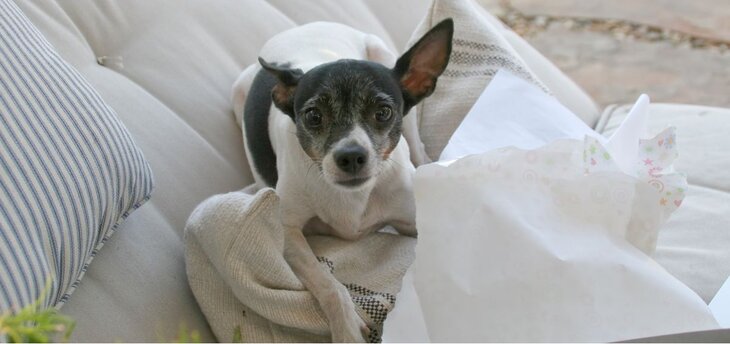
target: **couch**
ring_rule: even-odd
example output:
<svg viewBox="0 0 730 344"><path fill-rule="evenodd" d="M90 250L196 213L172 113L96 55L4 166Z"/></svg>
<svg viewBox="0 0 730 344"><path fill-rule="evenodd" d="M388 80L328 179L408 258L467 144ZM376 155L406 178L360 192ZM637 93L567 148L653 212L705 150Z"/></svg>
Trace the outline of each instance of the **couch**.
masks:
<svg viewBox="0 0 730 344"><path fill-rule="evenodd" d="M50 1L16 0L17 4L67 61L77 68L116 112L148 159L155 177L156 188L150 201L131 214L95 258L78 289L60 311L77 321L73 341L154 341L175 339L182 325L199 332L203 341L215 340L187 284L183 255L183 229L187 218L196 205L211 195L240 189L254 181L244 154L240 129L236 124L230 102L230 87L242 69L256 60L257 52L270 36L296 25L319 20L338 21L382 37L390 47L402 52L411 33L428 8L428 0L375 0L294 2L286 0L257 1L207 0L62 0ZM722 147L729 142L730 110L696 105L653 104L649 126L653 131L670 124L678 127L681 156L675 167L689 175L690 189L685 202L661 231L654 259L708 302L730 274L730 180L727 176L730 160ZM562 103L601 133L610 134L625 115L628 107L620 104L601 111L584 91L515 33L501 25L506 39Z"/></svg>

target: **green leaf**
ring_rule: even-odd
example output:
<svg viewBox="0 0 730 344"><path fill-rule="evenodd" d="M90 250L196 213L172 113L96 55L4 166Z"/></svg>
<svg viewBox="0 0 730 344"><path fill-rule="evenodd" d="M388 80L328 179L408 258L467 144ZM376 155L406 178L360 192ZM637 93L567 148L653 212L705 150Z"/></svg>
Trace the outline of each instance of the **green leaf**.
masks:
<svg viewBox="0 0 730 344"><path fill-rule="evenodd" d="M241 329L240 325L234 328L234 332L232 342L235 343L241 343L243 342Z"/></svg>
<svg viewBox="0 0 730 344"><path fill-rule="evenodd" d="M8 313L0 315L0 339L6 339L10 342L21 342L46 343L54 340L55 336L61 334L63 341L68 341L75 326L75 322L71 319L58 313L56 309L52 308L43 309L41 306L43 301L51 288L51 283L52 279L48 277L46 285L38 299L31 304L19 310L14 314Z"/></svg>

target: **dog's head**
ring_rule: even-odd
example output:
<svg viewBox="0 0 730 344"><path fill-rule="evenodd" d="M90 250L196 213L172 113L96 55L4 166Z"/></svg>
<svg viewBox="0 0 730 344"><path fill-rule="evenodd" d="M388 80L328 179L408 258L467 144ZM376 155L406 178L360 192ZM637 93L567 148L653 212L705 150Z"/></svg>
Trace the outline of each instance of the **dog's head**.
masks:
<svg viewBox="0 0 730 344"><path fill-rule="evenodd" d="M306 72L270 64L260 58L261 65L279 79L272 91L272 99L277 108L292 118L296 125L296 134L302 148L318 167L328 182L349 189L357 189L378 175L390 158L391 153L400 140L402 119L413 106L433 92L438 78L446 68L450 56L453 31L453 20L447 19L438 24L421 38L415 45L399 58L392 70L378 63L359 60L340 60L320 65Z"/></svg>

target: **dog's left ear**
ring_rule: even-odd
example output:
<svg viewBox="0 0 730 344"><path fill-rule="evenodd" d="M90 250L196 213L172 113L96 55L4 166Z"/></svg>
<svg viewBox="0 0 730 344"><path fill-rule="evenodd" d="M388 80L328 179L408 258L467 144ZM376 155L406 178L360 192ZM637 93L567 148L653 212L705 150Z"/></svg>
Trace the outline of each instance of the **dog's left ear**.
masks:
<svg viewBox="0 0 730 344"><path fill-rule="evenodd" d="M295 91L299 81L303 73L300 69L291 69L269 63L259 56L259 62L261 66L276 77L278 81L272 91L272 99L275 106L295 120L294 106L293 104Z"/></svg>
<svg viewBox="0 0 730 344"><path fill-rule="evenodd" d="M451 52L454 27L453 20L448 18L439 23L428 32L404 54L398 59L393 70L399 79L404 99L404 113L434 91L437 79L446 68Z"/></svg>

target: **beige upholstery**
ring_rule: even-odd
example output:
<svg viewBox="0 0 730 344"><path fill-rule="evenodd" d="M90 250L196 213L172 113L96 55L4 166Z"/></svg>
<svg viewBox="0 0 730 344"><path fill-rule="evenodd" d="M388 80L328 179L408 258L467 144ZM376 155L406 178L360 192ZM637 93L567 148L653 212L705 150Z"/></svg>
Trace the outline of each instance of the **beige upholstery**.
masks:
<svg viewBox="0 0 730 344"><path fill-rule="evenodd" d="M670 104L651 104L648 126L651 133L655 133L667 126L676 126L679 157L674 166L676 170L688 174L689 189L683 204L672 216L662 229L659 236L655 259L672 274L690 287L706 301L710 301L730 273L730 176L730 155L727 150L730 145L730 109ZM625 117L631 105L610 107L603 115L597 130L609 136Z"/></svg>

